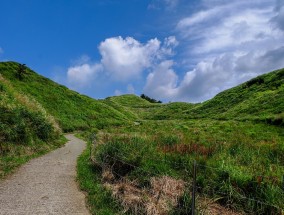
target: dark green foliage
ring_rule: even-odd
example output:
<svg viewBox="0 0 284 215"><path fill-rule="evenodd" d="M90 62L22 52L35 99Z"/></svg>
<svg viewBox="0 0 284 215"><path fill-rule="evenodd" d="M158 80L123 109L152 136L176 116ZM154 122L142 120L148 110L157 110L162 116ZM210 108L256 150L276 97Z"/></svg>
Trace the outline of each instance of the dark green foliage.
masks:
<svg viewBox="0 0 284 215"><path fill-rule="evenodd" d="M247 82L246 85L248 87L250 87L255 84L258 85L260 85L264 83L264 79L261 75L260 77L254 78Z"/></svg>
<svg viewBox="0 0 284 215"><path fill-rule="evenodd" d="M150 102L151 103L163 103L161 101L151 98L148 96L144 94L141 94L140 98L141 96L141 98L146 100Z"/></svg>
<svg viewBox="0 0 284 215"><path fill-rule="evenodd" d="M0 112L1 124L0 135L5 141L22 144L28 143L30 139L34 138L38 138L44 141L49 141L53 139L58 137L51 123L48 122L41 114L36 112L32 112L22 107L11 110L4 107L0 107Z"/></svg>
<svg viewBox="0 0 284 215"><path fill-rule="evenodd" d="M26 65L24 64L19 64L17 71L17 77L19 80L23 80L24 76L26 73Z"/></svg>

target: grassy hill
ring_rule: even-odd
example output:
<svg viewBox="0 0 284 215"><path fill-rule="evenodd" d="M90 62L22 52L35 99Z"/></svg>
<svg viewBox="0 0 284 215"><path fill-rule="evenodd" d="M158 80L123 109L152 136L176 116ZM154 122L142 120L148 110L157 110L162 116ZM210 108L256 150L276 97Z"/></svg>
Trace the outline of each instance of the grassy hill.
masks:
<svg viewBox="0 0 284 215"><path fill-rule="evenodd" d="M128 112L133 114L136 116L137 120L147 119L147 117L150 113L150 115L156 111L156 110L160 110L164 105L157 103L150 103L150 102L135 95L127 94L129 95L123 95L119 96L109 97L101 101L112 106L116 108L118 108L118 106L126 108Z"/></svg>
<svg viewBox="0 0 284 215"><path fill-rule="evenodd" d="M194 114L201 117L222 118L230 119L235 118L254 119L267 120L276 124L283 124L284 100L284 69L280 69L257 77L238 86L220 93L212 99L201 104L198 108L188 111L188 114Z"/></svg>
<svg viewBox="0 0 284 215"><path fill-rule="evenodd" d="M260 76L238 86L220 93L212 99L198 104L193 104L177 102L166 104L150 104L132 95L113 97L106 99L127 108L141 120L136 126L126 126L114 129L110 128L102 130L97 137L99 144L94 150L93 156L97 166L102 165L111 169L102 172L98 171L97 174L102 174L101 178L128 210L140 210L140 213L146 213L148 205L154 203L149 200L155 196L156 189L152 183L158 178L162 180L165 176L191 184L193 160L197 161L198 167L197 185L199 190L198 210L202 212L202 202L207 198L216 199L215 202L249 214L281 214L279 207L283 210L284 194L281 188L282 179L284 171L284 136L283 129L284 91L284 69ZM126 196L131 195L138 199L144 197L149 201L133 204ZM179 208L172 208L172 212L159 211L162 213L185 214L190 211L179 211ZM180 204L185 204L184 199L190 198L183 195ZM131 182L121 185L120 179ZM162 205L156 205L155 210L161 210ZM170 201L170 197L164 194L165 201ZM121 193L117 193L118 186ZM257 203L258 199L263 203ZM146 189L149 193L145 194ZM190 185L187 189L191 189Z"/></svg>
<svg viewBox="0 0 284 215"><path fill-rule="evenodd" d="M224 119L252 120L266 122L270 124L283 125L284 121L284 69L274 71L257 77L236 87L227 90L220 93L213 98L202 103L194 104L177 102L166 104L150 105L152 104L138 105L131 105L134 100L133 98L127 102L128 97L123 97L109 98L115 100L119 103L128 107L132 107L132 111L138 111L142 113L139 117L146 119L158 120L173 119L197 119L201 118Z"/></svg>
<svg viewBox="0 0 284 215"><path fill-rule="evenodd" d="M118 125L126 123L134 117L122 108L118 110L104 103L80 94L39 75L30 69L27 69L23 79L19 80L17 77L17 71L19 67L19 64L14 62L2 62L0 65L0 74L4 77L12 82L15 89L16 90L32 97L46 109L48 113L55 117L61 128L65 131L84 130L94 128L102 128L111 125Z"/></svg>
<svg viewBox="0 0 284 215"><path fill-rule="evenodd" d="M114 107L80 94L54 82L36 73L27 67L22 79L18 77L19 64L15 62L1 62L0 65L0 177L5 175L16 167L33 157L49 151L61 145L64 141L60 136L62 130L66 132L78 130L85 130L92 131L110 126L117 126L127 124L136 117L131 114L122 106L119 110Z"/></svg>
<svg viewBox="0 0 284 215"><path fill-rule="evenodd" d="M153 106L156 104L150 103L150 102L135 95L131 94L125 94L127 95L115 96L106 98L105 100L108 101L114 102L119 104L123 106L130 107L144 107Z"/></svg>
<svg viewBox="0 0 284 215"><path fill-rule="evenodd" d="M145 214L150 205L153 211L158 210L163 214L186 214L185 208L189 208L190 197L188 196L192 180L192 166L194 159L198 165L197 185L198 189L198 204L199 210L206 199L211 199L214 203L249 214L279 214L279 208L283 208L284 194L281 187L284 170L284 137L283 128L284 92L284 69L265 74L219 94L210 100L197 104L178 102L166 104L154 104L134 95L126 95L107 98L103 100L96 100L80 94L39 75L28 68L21 80L17 73L20 65L14 62L1 62L0 70L0 174L4 175L16 166L31 158L57 147L62 143L60 139L61 129L65 132L74 131L83 131L79 134L87 138L91 134L96 134L97 146L94 148L90 141L88 148L78 161L78 175L81 186L88 194L88 201L94 214L122 214L122 211L132 212L138 210ZM168 198L167 192L157 192L156 185L167 183L180 183L185 186L179 196L173 199ZM93 163L89 163L91 150ZM137 202L130 201L129 196L133 197ZM163 205L158 204L160 196ZM259 199L266 204L259 204Z"/></svg>
<svg viewBox="0 0 284 215"><path fill-rule="evenodd" d="M49 151L61 145L62 141L58 140L61 130L53 117L47 113L45 109L36 101L33 98L19 92L15 89L10 81L6 79L0 74L0 178L1 178L18 166L33 157Z"/></svg>

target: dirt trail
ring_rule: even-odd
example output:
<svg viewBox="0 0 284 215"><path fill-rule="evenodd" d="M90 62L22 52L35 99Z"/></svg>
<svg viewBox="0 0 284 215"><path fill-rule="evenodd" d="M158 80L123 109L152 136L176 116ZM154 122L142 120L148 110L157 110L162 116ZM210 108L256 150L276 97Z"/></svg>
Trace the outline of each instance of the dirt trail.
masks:
<svg viewBox="0 0 284 215"><path fill-rule="evenodd" d="M85 197L83 193L79 191L77 184L75 180L76 176L76 158L81 154L85 147L85 143L72 135L65 135L70 141L65 146L37 159L34 159L21 167L17 172L6 179L0 182L0 215L26 215L34 215L38 214L42 215L49 214L88 215L90 214L85 205Z"/></svg>

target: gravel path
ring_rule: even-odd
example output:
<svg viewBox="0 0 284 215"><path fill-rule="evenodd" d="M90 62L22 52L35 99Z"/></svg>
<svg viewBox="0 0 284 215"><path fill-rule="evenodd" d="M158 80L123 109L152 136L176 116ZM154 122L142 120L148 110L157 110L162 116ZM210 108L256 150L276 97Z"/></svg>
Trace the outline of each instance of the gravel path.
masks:
<svg viewBox="0 0 284 215"><path fill-rule="evenodd" d="M85 148L85 142L71 135L65 135L70 141L65 146L39 158L31 160L31 161L19 168L17 172L4 180L0 182L0 215L14 215L18 214L25 215L34 215L38 214L42 215L49 214L88 215L90 214L85 205L85 197L83 193L79 191L77 184L75 180L76 176L76 160Z"/></svg>

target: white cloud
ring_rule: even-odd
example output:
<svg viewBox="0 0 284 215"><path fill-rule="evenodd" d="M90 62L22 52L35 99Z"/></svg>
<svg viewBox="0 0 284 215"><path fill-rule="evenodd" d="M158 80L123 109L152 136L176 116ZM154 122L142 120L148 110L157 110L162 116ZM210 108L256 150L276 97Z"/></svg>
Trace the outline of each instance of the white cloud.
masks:
<svg viewBox="0 0 284 215"><path fill-rule="evenodd" d="M176 95L176 90L178 78L177 74L174 71L171 67L173 66L173 61L169 60L162 62L154 68L154 69L147 77L146 86L145 84L144 90L145 94L146 94L157 99L167 99L165 100L172 98Z"/></svg>
<svg viewBox="0 0 284 215"><path fill-rule="evenodd" d="M234 71L235 66L236 66L234 62L235 56L229 54L225 54L220 57L206 60L199 63L197 65L192 71L187 72L178 89L177 97L185 101L197 102L201 101L206 100L212 97L217 93L231 86L231 82L237 81L234 79L244 79L237 74L229 71Z"/></svg>
<svg viewBox="0 0 284 215"><path fill-rule="evenodd" d="M273 15L273 6L262 8L255 8L250 5L246 5L249 3L244 3L241 1L239 2L228 5L217 6L204 11L199 12L193 15L183 19L178 23L177 28L183 35L186 41L192 41L194 38L197 45L192 49L195 54L205 54L215 52L222 53L235 50L240 46L246 46L250 42L254 43L264 41L268 39L274 40L275 37L280 38L277 31L276 31L271 28L270 19ZM279 40L274 42L278 44Z"/></svg>
<svg viewBox="0 0 284 215"><path fill-rule="evenodd" d="M119 95L124 92L131 93L135 91L132 83L136 83L148 72L145 85L143 90L145 94L160 100L199 102L211 98L219 92L243 82L258 75L284 66L284 5L283 0L274 1L268 0L256 0L252 1L242 0L229 1L225 0L201 0L200 10L185 16L177 22L176 29L179 41L173 36L168 37L161 41L155 38L143 43L131 37L112 37L101 42L99 46L101 57L97 64L91 63L88 57L83 57L68 69L68 78L71 82L85 84L93 80L99 72L109 83L117 82L115 94ZM178 62L186 62L185 67L187 66L184 76L174 71L174 67L183 68L174 62L175 48L179 43L182 54L178 54ZM154 0L150 5L157 8L166 7L177 7L179 1L161 0ZM118 82L124 83L122 91L118 86Z"/></svg>
<svg viewBox="0 0 284 215"><path fill-rule="evenodd" d="M275 6L273 1L264 0L248 1L242 0L230 2L222 0L203 0L203 9L195 13L180 20L177 25L177 31L180 35L182 45L187 51L185 57L190 64L194 63L189 59L203 59L195 62L195 67L185 74L179 86L176 87L176 100L183 100L195 102L203 101L212 97L221 91L234 86L238 84L260 74L284 67L284 31L283 31L284 15L282 18L283 1Z"/></svg>
<svg viewBox="0 0 284 215"><path fill-rule="evenodd" d="M124 39L121 37L115 37L113 38L109 38L102 42L99 47L100 54L102 55L101 63L106 71L114 80L121 81L126 81L135 78L140 77L143 70L151 66L153 61L157 55L160 48L161 43L157 38L149 40L146 44L143 44L131 37L128 37Z"/></svg>
<svg viewBox="0 0 284 215"><path fill-rule="evenodd" d="M218 7L207 10L203 10L196 13L191 16L187 17L182 19L178 22L177 27L179 30L183 30L184 28L188 28L197 24L208 21L209 20L214 17L219 16L220 16L220 12L226 7L222 6L220 7Z"/></svg>
<svg viewBox="0 0 284 215"><path fill-rule="evenodd" d="M173 48L177 46L178 46L179 42L177 40L175 36L170 36L166 38L165 37L164 43L166 47L172 47L170 48L174 47Z"/></svg>
<svg viewBox="0 0 284 215"><path fill-rule="evenodd" d="M174 50L179 44L179 43L176 38L175 36L170 36L166 38L165 37L163 44L160 49L157 55L159 59L165 59L169 57L174 55L175 53L174 54Z"/></svg>
<svg viewBox="0 0 284 215"><path fill-rule="evenodd" d="M97 74L98 73L101 71L102 71L102 67L100 64L96 64L84 63L85 64L75 66L68 68L67 75L68 81L72 86L76 88L81 87L85 87L89 85L93 80Z"/></svg>
<svg viewBox="0 0 284 215"><path fill-rule="evenodd" d="M126 37L125 39L121 37L117 37L109 38L102 42L99 47L100 54L102 55L101 63L107 73L113 80L118 81L123 81L123 82L139 78L144 71L151 68L158 62L174 54L173 52L174 48L178 45L178 42L174 36L166 37L163 43L156 38L148 41L144 44L138 41L131 37Z"/></svg>
<svg viewBox="0 0 284 215"><path fill-rule="evenodd" d="M67 74L68 82L71 87L78 88L92 84L97 86L103 79L105 86L113 83L117 84L120 82L127 84L127 88L124 92L134 94L135 90L132 84L129 84L130 81L141 80L140 77L142 77L145 72L153 70L156 66L158 64L166 58L174 55L174 49L178 44L178 42L174 36L166 37L162 43L156 38L150 40L143 44L131 37L121 38L123 37L115 37L109 38L100 43L99 48L101 58L98 63L92 63L90 59L87 55L83 55L79 59L72 61L73 66L68 69ZM114 95L120 95L123 91L117 89Z"/></svg>

